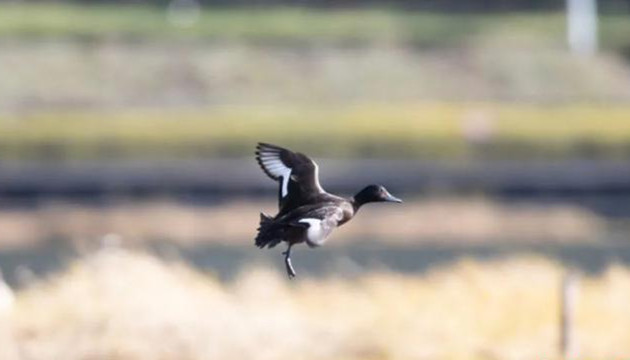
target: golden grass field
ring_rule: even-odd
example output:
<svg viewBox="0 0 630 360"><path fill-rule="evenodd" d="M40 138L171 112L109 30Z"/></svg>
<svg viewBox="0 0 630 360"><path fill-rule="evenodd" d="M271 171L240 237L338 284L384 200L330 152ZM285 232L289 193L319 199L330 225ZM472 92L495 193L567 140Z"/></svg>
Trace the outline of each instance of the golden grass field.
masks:
<svg viewBox="0 0 630 360"><path fill-rule="evenodd" d="M83 258L61 273L35 282L17 293L13 309L5 311L0 327L0 357L5 360L32 359L184 360L203 359L556 359L558 338L558 291L564 270L560 265L543 259L523 257L491 262L464 261L417 276L383 272L369 273L353 278L298 278L291 282L282 275L262 268L245 269L234 281L227 284L180 263L168 263L146 254L111 248ZM630 269L614 265L602 275L594 277L582 276L579 284L576 325L580 359L625 359L630 353L630 315L627 302L630 297Z"/></svg>

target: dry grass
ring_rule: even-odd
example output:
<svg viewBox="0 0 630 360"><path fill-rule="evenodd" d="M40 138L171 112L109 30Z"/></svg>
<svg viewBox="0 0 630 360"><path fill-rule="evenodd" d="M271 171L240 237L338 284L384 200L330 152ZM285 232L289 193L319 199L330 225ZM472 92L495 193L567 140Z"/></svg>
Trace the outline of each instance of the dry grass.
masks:
<svg viewBox="0 0 630 360"><path fill-rule="evenodd" d="M2 359L98 359L121 360L158 359L549 359L556 359L558 290L562 269L559 265L535 258L522 258L490 263L464 262L420 276L379 273L366 274L356 279L299 279L291 283L281 275L260 268L247 270L232 284L223 284L182 264L165 263L150 256L111 248L78 262L63 273L18 292L15 308L8 321L1 322ZM577 322L581 359L619 359L630 354L630 320L627 303L630 292L630 269L614 267L601 277L584 279L580 283Z"/></svg>
<svg viewBox="0 0 630 360"><path fill-rule="evenodd" d="M89 207L60 203L51 203L33 210L13 209L0 209L0 248L22 248L35 246L52 237L70 239L72 247L80 249L98 242L104 234L114 233L122 236L127 245L167 240L186 246L202 243L211 243L248 245L252 242L260 211L275 213L277 206L271 202L235 201L213 207L201 207L165 201L144 202L125 202L109 207ZM336 231L329 244L346 244L367 239L375 239L392 244L420 243L430 241L466 243L530 243L535 240L550 243L593 242L602 237L608 226L606 219L583 208L567 205L508 205L481 198L434 197L407 201L404 207L374 206L365 209L349 224Z"/></svg>

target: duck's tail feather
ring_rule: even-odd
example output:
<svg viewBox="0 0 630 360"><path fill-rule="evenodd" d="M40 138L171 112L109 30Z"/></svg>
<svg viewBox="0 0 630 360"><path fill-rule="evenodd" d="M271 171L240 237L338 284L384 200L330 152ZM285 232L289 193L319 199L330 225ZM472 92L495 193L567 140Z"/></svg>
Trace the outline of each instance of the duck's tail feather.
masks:
<svg viewBox="0 0 630 360"><path fill-rule="evenodd" d="M273 219L271 216L261 213L260 216L260 222L257 235L255 239L255 245L260 248L267 246L271 248L275 246L282 241L281 237L277 234L278 230L274 226Z"/></svg>
<svg viewBox="0 0 630 360"><path fill-rule="evenodd" d="M271 223L273 218L270 216L266 214L261 212L260 215L260 225L261 229L264 225L267 225Z"/></svg>

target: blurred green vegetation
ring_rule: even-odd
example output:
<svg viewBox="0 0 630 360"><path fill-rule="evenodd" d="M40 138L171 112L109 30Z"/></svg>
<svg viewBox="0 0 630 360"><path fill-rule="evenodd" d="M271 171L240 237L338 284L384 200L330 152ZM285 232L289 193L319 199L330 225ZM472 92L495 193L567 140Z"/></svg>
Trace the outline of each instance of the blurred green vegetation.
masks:
<svg viewBox="0 0 630 360"><path fill-rule="evenodd" d="M262 141L278 143L322 156L341 157L416 157L462 159L480 158L593 157L621 158L630 155L630 106L565 105L547 106L520 105L423 103L402 105L359 105L325 109L260 106L252 107L219 107L203 110L126 111L113 113L87 112L5 115L0 118L0 152L3 158L69 159L146 158L192 158L226 156L250 156L255 142Z"/></svg>
<svg viewBox="0 0 630 360"><path fill-rule="evenodd" d="M106 5L88 6L43 3L37 4L16 3L0 4L0 37L48 38L53 37L67 37L87 40L138 39L158 40L190 38L205 41L238 41L258 43L328 44L355 45L374 43L388 43L421 46L444 46L464 44L474 38L506 30L531 34L546 42L552 42L564 47L565 39L565 21L562 13L525 13L477 15L413 12L374 8L332 11L282 7L252 9L206 8L201 10L196 21L188 26L178 26L169 20L169 12L165 8L135 5L119 6ZM600 25L604 47L624 52L629 46L630 23L625 15L602 15ZM196 14L189 14L191 18L195 20Z"/></svg>
<svg viewBox="0 0 630 360"><path fill-rule="evenodd" d="M3 159L89 159L131 157L152 158L193 158L219 156L249 156L256 141L275 142L325 156L424 157L428 158L567 157L626 157L630 155L630 109L624 102L626 62L606 55L591 60L573 59L565 52L565 21L562 13L530 13L473 15L398 11L374 8L337 11L291 8L244 9L204 8L191 26L175 25L166 8L143 6L87 6L45 3L4 3L0 5L0 38L8 43L44 43L50 39L64 39L70 42L151 42L159 46L130 50L125 47L108 49L115 60L102 60L100 52L65 46L63 56L13 46L5 56L17 75L7 74L1 93L12 108L0 116L0 153ZM255 46L223 52L218 64L204 68L208 58L217 59L216 48L193 51L199 43L254 44L261 48L313 46L365 46L379 49L360 71L350 73L341 87L337 76L355 65L354 56L365 57L365 53L338 55L316 67L292 53L268 53ZM602 47L627 57L630 46L630 23L624 15L601 15ZM196 108L218 103L213 108L157 110L172 97L167 91L181 83L189 85L191 76L198 81ZM541 103L579 100L586 104L603 99L618 99L615 105L528 105L488 103L440 103L440 99L471 99L463 88L492 101L534 99ZM183 40L192 47L185 51L187 62L174 67L168 60L173 48L160 45ZM55 110L55 104L92 104L94 111ZM220 106L224 104L262 104L270 93L285 105ZM129 110L119 97L141 106L148 104L156 110ZM303 85L304 69L316 69L311 84ZM152 59L153 72L171 74L161 78L146 70L146 59ZM395 92L389 105L369 105ZM535 51L541 54L536 61L522 60ZM416 52L390 52L394 49L422 48ZM432 48L451 48L455 51L423 51ZM268 64L261 66L258 59L267 56ZM37 62L32 54L51 60ZM324 60L332 53L322 51Z"/></svg>

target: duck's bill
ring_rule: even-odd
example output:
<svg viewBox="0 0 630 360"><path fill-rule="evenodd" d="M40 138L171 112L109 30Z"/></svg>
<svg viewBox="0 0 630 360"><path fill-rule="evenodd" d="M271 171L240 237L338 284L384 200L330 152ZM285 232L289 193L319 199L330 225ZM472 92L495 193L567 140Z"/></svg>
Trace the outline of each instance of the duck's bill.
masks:
<svg viewBox="0 0 630 360"><path fill-rule="evenodd" d="M389 193L385 199L385 201L389 202L402 203L404 202L400 199L390 194Z"/></svg>

